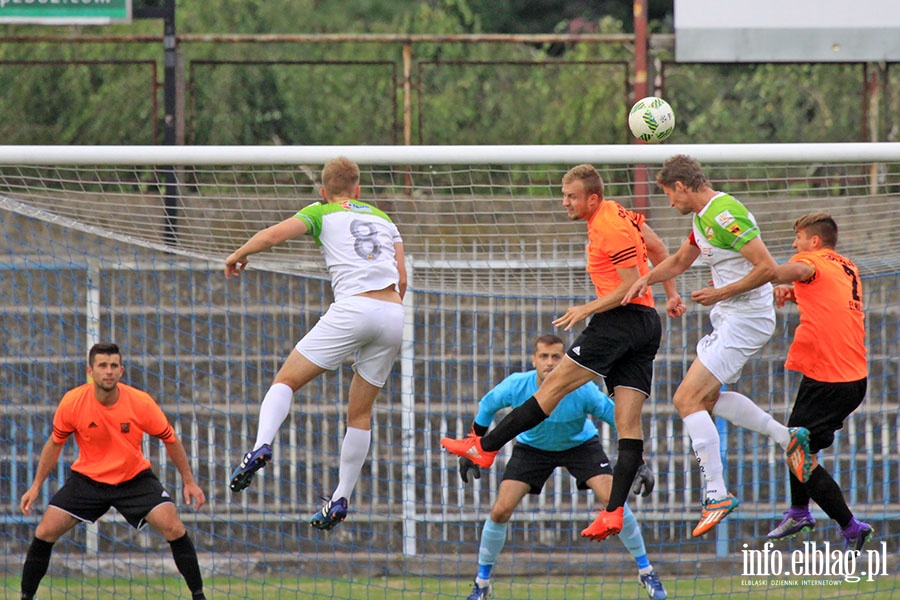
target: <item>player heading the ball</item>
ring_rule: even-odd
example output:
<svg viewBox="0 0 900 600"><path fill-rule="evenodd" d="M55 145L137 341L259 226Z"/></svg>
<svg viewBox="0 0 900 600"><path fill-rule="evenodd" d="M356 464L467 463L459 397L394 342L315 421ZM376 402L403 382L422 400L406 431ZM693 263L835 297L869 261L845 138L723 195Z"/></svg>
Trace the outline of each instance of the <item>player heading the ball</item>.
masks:
<svg viewBox="0 0 900 600"><path fill-rule="evenodd" d="M623 301L641 297L652 283L669 281L686 270L698 259L711 270L712 286L693 291L690 299L704 306L712 306L709 317L714 330L697 343L697 355L674 394L673 403L682 418L706 484L705 497L701 504L701 517L692 534L696 537L708 532L738 507L740 501L727 490L721 456L719 432L711 416L721 417L739 426L768 436L785 449L789 463L800 480L807 481L810 471L809 432L801 427L788 429L744 395L734 391L721 391L723 386L737 381L746 362L766 344L774 332L776 323L770 282L775 275L776 265L762 239L759 227L752 213L733 196L713 189L699 162L685 155L677 155L666 160L656 179L672 206L683 215L692 214L692 229L678 251L635 281Z"/></svg>
<svg viewBox="0 0 900 600"><path fill-rule="evenodd" d="M475 435L463 440L442 439L441 444L450 452L468 458L483 468L490 466L500 448L519 434L543 422L567 394L599 376L604 377L607 390L616 402L615 424L619 435L617 457L607 509L581 534L597 541L622 530L623 508L636 473L643 461L642 405L651 392L653 363L661 341L661 322L650 290L622 306L622 300L634 281L649 270L648 257L656 265L668 256L665 245L640 215L605 197L602 177L592 165L583 164L570 169L562 179L563 205L570 220L585 220L588 230L587 267L598 298L586 304L572 307L552 322L567 331L590 316L590 323L568 350L564 359L531 397L508 414L497 426L482 437ZM685 308L671 280L664 285L667 297L667 311L670 316L681 316Z"/></svg>

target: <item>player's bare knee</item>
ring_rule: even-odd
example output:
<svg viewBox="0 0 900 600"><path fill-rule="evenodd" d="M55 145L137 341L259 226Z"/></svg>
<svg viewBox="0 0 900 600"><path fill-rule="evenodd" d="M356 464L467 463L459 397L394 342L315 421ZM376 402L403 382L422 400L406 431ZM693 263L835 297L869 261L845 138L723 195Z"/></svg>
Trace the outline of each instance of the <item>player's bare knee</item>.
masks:
<svg viewBox="0 0 900 600"><path fill-rule="evenodd" d="M157 528L161 535L169 542L176 540L184 536L187 530L179 519L174 522L157 525Z"/></svg>
<svg viewBox="0 0 900 600"><path fill-rule="evenodd" d="M81 521L63 512L56 507L50 506L36 528L34 536L43 541L54 544Z"/></svg>
<svg viewBox="0 0 900 600"><path fill-rule="evenodd" d="M63 536L65 532L55 531L41 523L36 529L34 536L38 539L48 543L55 543Z"/></svg>
<svg viewBox="0 0 900 600"><path fill-rule="evenodd" d="M703 403L704 397L702 391L694 389L689 386L680 386L673 397L673 405L682 418L691 414L704 410L708 410Z"/></svg>
<svg viewBox="0 0 900 600"><path fill-rule="evenodd" d="M640 415L617 415L615 421L619 439L620 438L642 439L643 432Z"/></svg>
<svg viewBox="0 0 900 600"><path fill-rule="evenodd" d="M271 384L280 384L287 385L295 394L302 386L302 384L294 377L289 373L279 372L273 380Z"/></svg>
<svg viewBox="0 0 900 600"><path fill-rule="evenodd" d="M596 503L601 506L605 506L608 504L612 486L613 476L608 474L602 474L590 479L585 483L592 489L595 495Z"/></svg>
<svg viewBox="0 0 900 600"><path fill-rule="evenodd" d="M584 383L574 379L568 379L557 372L562 372L562 366L558 367L547 376L534 396L540 406L545 413L549 415L566 395Z"/></svg>
<svg viewBox="0 0 900 600"><path fill-rule="evenodd" d="M514 509L507 507L499 507L495 506L490 513L490 517L493 522L500 524L505 523L509 521L513 513Z"/></svg>

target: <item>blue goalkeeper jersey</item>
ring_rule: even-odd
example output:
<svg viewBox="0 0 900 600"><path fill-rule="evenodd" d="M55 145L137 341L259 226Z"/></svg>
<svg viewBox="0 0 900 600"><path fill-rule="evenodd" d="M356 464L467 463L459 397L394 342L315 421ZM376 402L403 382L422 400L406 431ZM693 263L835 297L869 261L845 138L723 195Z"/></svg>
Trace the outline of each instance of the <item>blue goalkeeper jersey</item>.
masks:
<svg viewBox="0 0 900 600"><path fill-rule="evenodd" d="M564 397L543 423L515 437L518 442L546 451L562 451L578 446L598 435L598 429L588 415L599 418L614 427L614 403L595 383L589 382ZM488 427L498 411L504 408L515 408L529 399L538 389L536 370L526 372L512 374L487 393L479 402L479 411L475 418L477 425Z"/></svg>

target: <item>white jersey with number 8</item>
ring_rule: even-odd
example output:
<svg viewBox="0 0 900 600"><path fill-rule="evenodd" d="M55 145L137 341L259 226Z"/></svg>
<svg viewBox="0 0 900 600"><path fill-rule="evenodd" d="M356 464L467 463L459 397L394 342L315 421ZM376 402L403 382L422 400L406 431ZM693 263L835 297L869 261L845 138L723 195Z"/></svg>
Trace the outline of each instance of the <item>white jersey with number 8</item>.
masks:
<svg viewBox="0 0 900 600"><path fill-rule="evenodd" d="M322 249L327 269L331 278L335 301L364 292L383 289L392 285L398 290L399 279L394 244L403 242L399 232L387 214L375 207L357 200L345 200L332 203L314 203L300 210L294 217L304 220L309 228L308 232Z"/></svg>

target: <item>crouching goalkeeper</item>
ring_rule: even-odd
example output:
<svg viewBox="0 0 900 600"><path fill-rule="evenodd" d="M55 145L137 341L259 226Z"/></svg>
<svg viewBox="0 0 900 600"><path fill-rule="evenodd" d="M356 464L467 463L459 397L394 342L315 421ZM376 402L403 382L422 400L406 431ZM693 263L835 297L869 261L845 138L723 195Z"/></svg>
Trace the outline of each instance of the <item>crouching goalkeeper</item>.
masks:
<svg viewBox="0 0 900 600"><path fill-rule="evenodd" d="M612 485L612 468L600 442L598 429L588 415L599 418L614 427L614 403L592 381L566 395L549 417L537 426L518 435L500 485L497 497L483 527L479 550L479 564L474 586L467 600L481 600L490 594L492 569L505 543L507 527L512 514L526 494L540 494L544 484L557 467L565 467L576 480L578 489L592 489L600 506L606 507ZM475 435L484 435L498 410L515 406L533 395L544 379L561 362L565 349L564 341L556 335L542 335L535 340L531 362L535 370L512 374L487 393L481 400L473 428ZM647 556L643 539L635 516L626 504L622 529L619 538L636 561L639 571L639 583L653 600L664 600L668 595ZM633 491L646 497L653 490L654 480L649 468L642 464L635 479ZM467 458L461 457L459 461L460 476L467 484L470 476L480 478L480 468Z"/></svg>

